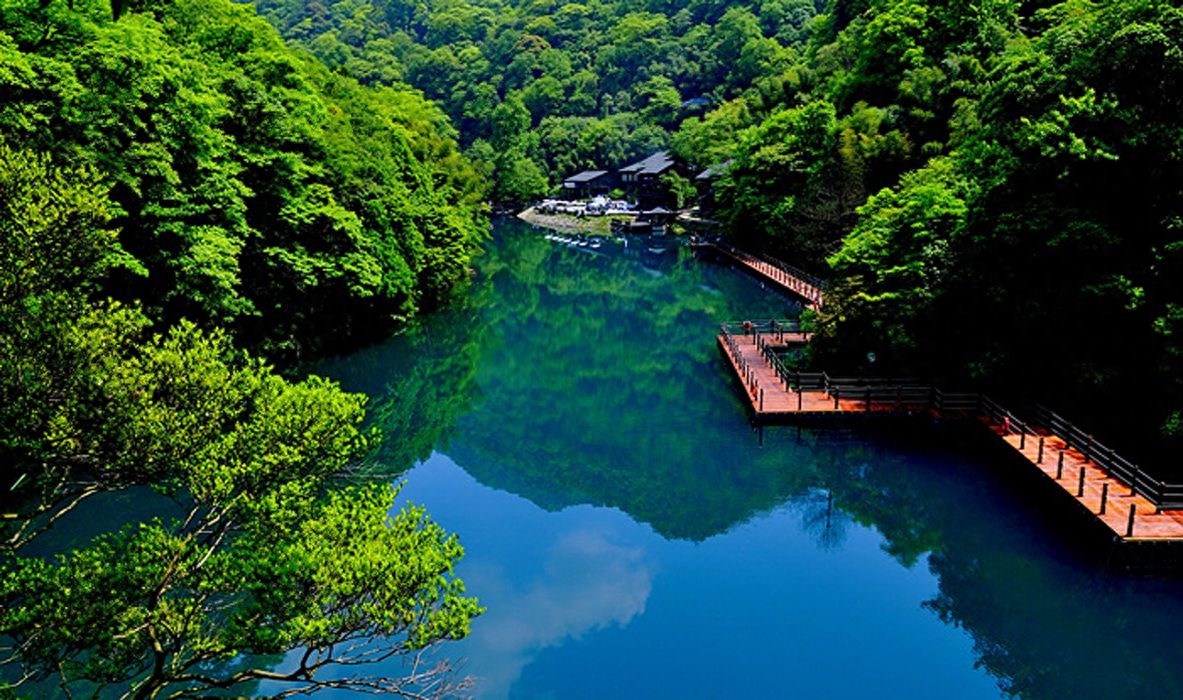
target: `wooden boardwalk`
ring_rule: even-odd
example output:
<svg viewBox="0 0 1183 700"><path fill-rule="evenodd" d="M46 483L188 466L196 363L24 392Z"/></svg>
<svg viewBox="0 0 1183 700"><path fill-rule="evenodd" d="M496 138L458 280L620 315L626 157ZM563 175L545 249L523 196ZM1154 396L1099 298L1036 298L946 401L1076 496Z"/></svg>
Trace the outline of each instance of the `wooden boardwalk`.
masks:
<svg viewBox="0 0 1183 700"><path fill-rule="evenodd" d="M778 361L777 354L792 343L808 342L808 334L761 332L759 326L744 334L733 333L725 325L717 340L742 386L751 411L760 420L789 419L795 417L861 413L906 413L975 418L1021 456L1051 484L1110 531L1118 541L1183 541L1183 487L1151 481L1138 469L1051 413L1045 427L1024 423L989 398L976 394L951 394L906 380L816 380L821 375L790 372Z"/></svg>
<svg viewBox="0 0 1183 700"><path fill-rule="evenodd" d="M1016 451L1083 509L1095 516L1118 538L1124 541L1183 540L1183 509L1161 509L1147 497L1135 492L1127 482L1105 472L1096 462L1090 459L1078 448L1071 447L1059 436L1016 431L982 417L992 432ZM1131 506L1135 512L1131 521ZM1044 446L1040 450L1041 437Z"/></svg>
<svg viewBox="0 0 1183 700"><path fill-rule="evenodd" d="M779 260L766 256L760 256L743 251L727 243L720 241L696 240L691 243L694 248L712 250L729 258L758 277L800 298L810 305L820 308L824 302L823 284L821 280Z"/></svg>

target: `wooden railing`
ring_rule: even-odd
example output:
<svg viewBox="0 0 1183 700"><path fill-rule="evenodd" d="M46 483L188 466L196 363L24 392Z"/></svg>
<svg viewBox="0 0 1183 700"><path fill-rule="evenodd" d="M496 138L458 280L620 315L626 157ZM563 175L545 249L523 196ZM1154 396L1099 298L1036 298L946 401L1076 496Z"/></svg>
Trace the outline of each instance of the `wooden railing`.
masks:
<svg viewBox="0 0 1183 700"><path fill-rule="evenodd" d="M764 360L772 367L786 391L823 393L833 399L836 409L841 401L863 401L867 411L871 411L873 405L930 409L945 415L957 414L984 418L994 425L1002 426L1005 432L1019 435L1019 450L1026 450L1029 439L1037 446L1038 458L1042 463L1047 438L1054 435L1065 443L1063 451L1074 449L1106 474L1119 480L1152 503L1159 510L1183 509L1183 484L1157 480L1111 448L1097 441L1093 435L1045 407L1037 406L1032 419L1025 420L984 393L950 392L923 383L912 377L831 377L827 372L802 372L787 368L774 349L775 339L781 334L795 331L799 326L793 321L772 320L766 321L732 322L721 324L722 336L739 364L748 391L757 391L753 370L741 353L734 336L746 331L751 335ZM1056 457L1062 465L1062 454Z"/></svg>
<svg viewBox="0 0 1183 700"><path fill-rule="evenodd" d="M751 320L726 322L721 325L724 333L739 334L739 335L750 334L759 336L771 334L777 336L783 341L783 333L801 333L800 323L794 320L780 319L764 319L762 320Z"/></svg>
<svg viewBox="0 0 1183 700"><path fill-rule="evenodd" d="M1106 473L1130 485L1132 489L1155 504L1160 509L1183 509L1183 484L1173 484L1153 479L1138 466L1118 454L1111 448L1097 441L1092 434L1085 431L1053 411L1038 405L1035 411L1037 424L1048 434L1053 434L1064 440L1066 444L1080 452L1086 460L1094 463Z"/></svg>
<svg viewBox="0 0 1183 700"><path fill-rule="evenodd" d="M761 263L769 266L782 273L783 278L763 272L761 273L775 280L820 307L824 301L825 281L821 278L804 271L799 268L767 255L750 253L722 240L698 242L697 247L711 247L739 261L757 267Z"/></svg>

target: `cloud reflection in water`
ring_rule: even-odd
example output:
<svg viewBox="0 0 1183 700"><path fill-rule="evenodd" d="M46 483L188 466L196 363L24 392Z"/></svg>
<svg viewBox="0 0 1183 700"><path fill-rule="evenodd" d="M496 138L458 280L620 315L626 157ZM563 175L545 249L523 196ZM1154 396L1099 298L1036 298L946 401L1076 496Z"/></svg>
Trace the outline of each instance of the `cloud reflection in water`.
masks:
<svg viewBox="0 0 1183 700"><path fill-rule="evenodd" d="M643 613L653 587L654 567L644 548L633 541L642 529L617 510L582 506L550 514L517 497L502 493L485 494L479 519L485 527L464 529L463 539L467 553L458 570L469 591L476 595L488 611L474 622L473 636L446 649L448 656L465 659L460 672L477 678L476 696L484 700L506 699L522 672L543 650L612 626L624 627ZM453 509L469 511L454 518L472 521L472 510L456 500L457 494L488 490L474 484L460 485L473 479L449 459L437 454L414 471L401 498L431 504L432 517L448 528ZM549 521L543 528L534 519ZM567 522L556 528L555 519ZM503 500L503 508L492 504Z"/></svg>

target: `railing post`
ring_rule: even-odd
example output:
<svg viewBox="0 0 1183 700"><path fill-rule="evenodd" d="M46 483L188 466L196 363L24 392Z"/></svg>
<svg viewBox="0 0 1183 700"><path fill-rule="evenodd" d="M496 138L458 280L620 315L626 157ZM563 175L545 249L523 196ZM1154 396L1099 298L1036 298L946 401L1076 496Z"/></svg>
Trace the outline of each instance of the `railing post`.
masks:
<svg viewBox="0 0 1183 700"><path fill-rule="evenodd" d="M1090 434L1087 441L1085 448L1084 455L1086 463L1092 461L1091 453L1093 448L1094 440L1093 436Z"/></svg>
<svg viewBox="0 0 1183 700"><path fill-rule="evenodd" d="M759 409L762 413L764 409L764 389L760 387L759 392Z"/></svg>
<svg viewBox="0 0 1183 700"><path fill-rule="evenodd" d="M1079 471L1079 477L1077 493L1076 495L1078 498L1083 497L1086 474L1086 467L1081 467Z"/></svg>
<svg viewBox="0 0 1183 700"><path fill-rule="evenodd" d="M1126 537L1132 537L1134 531L1136 512L1136 504L1130 503L1126 532Z"/></svg>
<svg viewBox="0 0 1183 700"><path fill-rule="evenodd" d="M1060 450L1058 458L1057 465L1056 479L1059 480L1062 478L1063 467L1064 461L1064 450Z"/></svg>
<svg viewBox="0 0 1183 700"><path fill-rule="evenodd" d="M834 408L836 411L839 407L839 396L840 390L836 389L833 392L834 404Z"/></svg>
<svg viewBox="0 0 1183 700"><path fill-rule="evenodd" d="M1024 423L1020 429L1020 450L1025 450L1025 443L1026 427Z"/></svg>
<svg viewBox="0 0 1183 700"><path fill-rule="evenodd" d="M800 386L798 386L797 391L797 409L799 412L802 411L803 393Z"/></svg>
<svg viewBox="0 0 1183 700"><path fill-rule="evenodd" d="M1107 507L1108 489L1109 484L1107 482L1103 484L1100 505L1099 511L1099 515L1105 515Z"/></svg>
<svg viewBox="0 0 1183 700"><path fill-rule="evenodd" d="M1038 453L1037 464L1042 464L1043 459L1044 447L1045 440L1044 436L1040 436L1038 444Z"/></svg>

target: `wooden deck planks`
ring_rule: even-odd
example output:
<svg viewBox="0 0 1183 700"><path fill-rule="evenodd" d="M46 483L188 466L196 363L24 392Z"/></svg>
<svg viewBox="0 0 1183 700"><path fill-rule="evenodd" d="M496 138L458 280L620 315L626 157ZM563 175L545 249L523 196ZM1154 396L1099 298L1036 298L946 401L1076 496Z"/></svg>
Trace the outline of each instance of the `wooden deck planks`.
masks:
<svg viewBox="0 0 1183 700"><path fill-rule="evenodd" d="M889 401L871 401L869 405L865 400L854 398L842 398L837 401L823 392L812 391L798 392L786 388L771 365L766 361L756 344L754 336L733 336L739 351L738 357L733 354L724 336L719 335L717 341L744 385L747 398L752 409L758 416L767 418L784 415L898 411L903 410L926 410L927 406ZM796 334L784 333L787 345L791 335L808 338L809 334L800 333Z"/></svg>
<svg viewBox="0 0 1183 700"><path fill-rule="evenodd" d="M727 256L764 280L771 282L803 299L807 302L820 307L825 299L821 288L787 271L781 267L731 246L710 244L709 247Z"/></svg>
<svg viewBox="0 0 1183 700"><path fill-rule="evenodd" d="M1024 437L980 416L990 430L1060 488L1070 498L1104 524L1117 538L1128 541L1158 541L1183 540L1183 511L1156 511L1154 504L1141 495L1132 495L1128 484L1106 474L1080 451L1067 445L1059 436L1045 436L1041 462L1039 450L1039 436L1029 433ZM761 418L868 412L868 402L856 399L835 399L821 391L796 392L787 388L757 347L754 336L732 336L739 354L733 352L724 335L719 335L718 343L744 388L744 394L753 413ZM933 410L927 405L871 401L869 412L927 411ZM1137 508L1132 535L1128 533L1129 508L1132 503ZM1084 495L1077 496L1081 467L1085 469ZM1105 514L1099 513L1103 489L1108 488ZM1064 455L1061 476L1056 478L1061 451Z"/></svg>
<svg viewBox="0 0 1183 700"><path fill-rule="evenodd" d="M1154 504L1141 495L1131 495L1130 485L1121 480L1107 475L1094 463L1086 459L1082 451L1069 447L1059 436L1045 436L1043 460L1039 462L1039 436L1028 433L1024 441L1018 433L1006 433L1001 425L989 425L991 430L1079 504L1090 512L1117 536L1124 540L1183 540L1183 511L1167 510L1158 513ZM1132 535L1127 535L1130 504L1137 507ZM1077 496L1081 468L1085 469L1084 496ZM1100 514L1102 494L1107 484L1106 513ZM1059 452L1064 452L1062 476L1057 479Z"/></svg>

